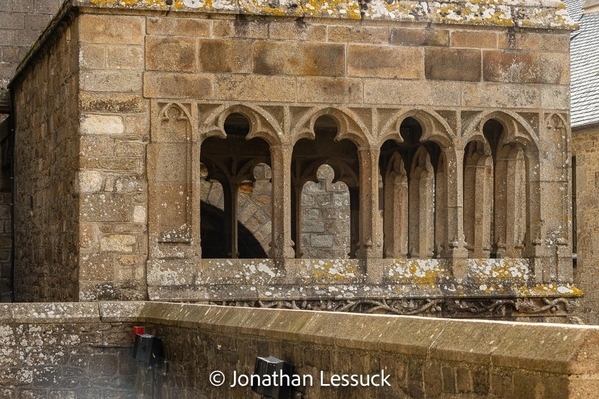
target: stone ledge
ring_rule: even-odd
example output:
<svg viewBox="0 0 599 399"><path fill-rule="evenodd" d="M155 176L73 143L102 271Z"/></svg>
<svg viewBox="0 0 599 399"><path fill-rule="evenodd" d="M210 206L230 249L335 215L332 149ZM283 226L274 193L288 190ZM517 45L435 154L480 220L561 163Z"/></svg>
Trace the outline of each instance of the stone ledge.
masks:
<svg viewBox="0 0 599 399"><path fill-rule="evenodd" d="M363 19L451 24L461 24L512 27L563 29L575 29L578 25L567 14L564 4L556 0L512 0L504 1L486 0L478 2L454 1L433 2L372 0L368 2L349 0L315 1L301 2L285 0L273 4L262 0L217 0L213 1L191 0L174 0L173 5L168 7L166 1L146 0L70 0L74 6L89 6L97 8L136 10L152 10L270 16L307 17L315 17L358 20Z"/></svg>
<svg viewBox="0 0 599 399"><path fill-rule="evenodd" d="M571 374L570 379L583 377L588 379L599 370L599 327L567 325L436 319L405 316L399 317L379 315L342 314L322 312L218 307L203 305L148 302L141 313L139 321L154 324L196 329L221 334L258 336L285 341L299 341L316 344L339 346L355 349L392 352L405 355L426 357L431 360L461 362L486 367L504 367L544 373Z"/></svg>

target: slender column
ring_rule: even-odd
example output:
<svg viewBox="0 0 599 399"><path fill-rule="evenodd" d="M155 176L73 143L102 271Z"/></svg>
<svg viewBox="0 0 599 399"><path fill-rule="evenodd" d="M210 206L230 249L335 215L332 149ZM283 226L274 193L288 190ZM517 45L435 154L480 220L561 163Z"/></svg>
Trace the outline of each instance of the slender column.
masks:
<svg viewBox="0 0 599 399"><path fill-rule="evenodd" d="M350 249L349 258L355 258L359 256L358 252L359 250L359 238L360 230L359 232L360 220L360 196L358 187L349 187L350 197Z"/></svg>
<svg viewBox="0 0 599 399"><path fill-rule="evenodd" d="M453 274L456 278L461 279L466 277L467 271L467 265L468 251L465 246L465 239L463 227L463 164L464 150L461 148L447 148L442 150L446 161L447 172L445 181L446 187L446 204L438 204L447 207L447 230L448 248L447 255L452 261Z"/></svg>
<svg viewBox="0 0 599 399"><path fill-rule="evenodd" d="M384 227L385 253L385 258L405 258L408 251L407 247L408 227L408 188L407 179L405 172L399 174L394 172L388 177L384 187L384 217L383 221Z"/></svg>
<svg viewBox="0 0 599 399"><path fill-rule="evenodd" d="M360 257L366 259L378 259L382 258L382 244L379 231L380 218L379 213L379 171L378 164L380 152L379 148L359 148L358 154L360 165L360 250Z"/></svg>
<svg viewBox="0 0 599 399"><path fill-rule="evenodd" d="M293 242L291 236L291 219L292 215L291 208L291 164L293 147L289 145L271 147L272 179L272 234L271 251L270 256L274 259L293 259L295 255L293 248ZM299 241L301 237L295 238Z"/></svg>

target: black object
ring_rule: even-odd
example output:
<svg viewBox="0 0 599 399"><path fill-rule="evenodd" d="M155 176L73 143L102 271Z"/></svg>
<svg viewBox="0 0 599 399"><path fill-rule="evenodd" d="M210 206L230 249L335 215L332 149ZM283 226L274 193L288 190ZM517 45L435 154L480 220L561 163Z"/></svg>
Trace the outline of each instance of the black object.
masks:
<svg viewBox="0 0 599 399"><path fill-rule="evenodd" d="M254 375L260 375L259 381L264 382L265 380L276 381L276 384L267 384L255 385L252 379L252 391L265 397L276 399L289 399L291 394L291 387L289 383L292 379L293 373L293 366L273 356L265 357L257 357L255 363ZM277 376L269 379L266 375L273 376Z"/></svg>
<svg viewBox="0 0 599 399"><path fill-rule="evenodd" d="M136 335L133 350L133 356L136 360L153 365L159 360L163 359L164 357L163 347L161 339L149 334L144 334L140 335Z"/></svg>

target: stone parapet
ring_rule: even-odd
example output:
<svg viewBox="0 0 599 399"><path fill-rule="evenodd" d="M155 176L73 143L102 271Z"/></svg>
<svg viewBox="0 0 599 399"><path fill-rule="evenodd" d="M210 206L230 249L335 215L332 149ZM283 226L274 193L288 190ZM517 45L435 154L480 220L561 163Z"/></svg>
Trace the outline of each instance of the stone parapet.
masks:
<svg viewBox="0 0 599 399"><path fill-rule="evenodd" d="M241 386L234 376L253 374L256 357L274 356L292 365L296 374L305 377L306 383L295 387L296 395L304 399L329 398L444 398L465 399L475 397L526 399L535 395L544 399L594 398L598 383L599 327L566 325L435 319L403 316L363 315L308 311L238 308L188 304L149 302L98 302L94 303L33 303L4 304L0 306L1 359L0 392L6 398L34 397L39 399L121 397L149 398L159 396L165 398L203 397L250 398L254 396L249 386ZM133 325L145 326L145 332L162 339L167 367L135 361L131 355ZM372 375L383 372L389 385L364 387L337 387L330 383L334 375ZM208 377L219 370L226 378L222 386L213 385Z"/></svg>

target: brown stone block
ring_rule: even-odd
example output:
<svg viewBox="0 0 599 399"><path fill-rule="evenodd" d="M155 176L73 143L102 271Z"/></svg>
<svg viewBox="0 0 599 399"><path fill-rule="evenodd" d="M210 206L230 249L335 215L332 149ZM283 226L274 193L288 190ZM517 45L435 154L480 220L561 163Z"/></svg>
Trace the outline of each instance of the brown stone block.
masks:
<svg viewBox="0 0 599 399"><path fill-rule="evenodd" d="M327 44L272 42L259 41L254 44L253 49L253 71L258 74L269 75L298 75L321 76L341 76L345 74L345 50L343 45L339 44Z"/></svg>
<svg viewBox="0 0 599 399"><path fill-rule="evenodd" d="M138 157L142 158L145 153L146 144L139 142L121 142L116 144L115 149L115 155L118 157Z"/></svg>
<svg viewBox="0 0 599 399"><path fill-rule="evenodd" d="M557 31L556 30L557 34L547 34L542 36L540 40L540 49L544 51L569 52L570 47L570 34L567 32L561 32Z"/></svg>
<svg viewBox="0 0 599 399"><path fill-rule="evenodd" d="M541 39L541 35L537 33L531 32L522 32L516 33L512 31L507 31L504 33L498 35L498 48L503 49L539 50Z"/></svg>
<svg viewBox="0 0 599 399"><path fill-rule="evenodd" d="M481 57L480 50L462 49L428 48L425 51L425 64L426 78L433 80L473 81L479 81L481 76Z"/></svg>
<svg viewBox="0 0 599 399"><path fill-rule="evenodd" d="M153 37L151 36L146 38L146 43L145 47L146 53L146 68L150 70L175 71L195 71L197 55L196 52L196 41L194 38L180 37Z"/></svg>
<svg viewBox="0 0 599 399"><path fill-rule="evenodd" d="M201 74L162 73L154 72L146 72L144 75L144 96L154 98L182 98L205 99L213 98L213 77L209 75Z"/></svg>
<svg viewBox="0 0 599 399"><path fill-rule="evenodd" d="M451 47L489 48L497 48L497 35L495 32L477 31L451 31Z"/></svg>
<svg viewBox="0 0 599 399"><path fill-rule="evenodd" d="M121 69L144 69L144 61L143 50L141 46L106 46L106 64L108 68Z"/></svg>
<svg viewBox="0 0 599 399"><path fill-rule="evenodd" d="M161 18L151 17L147 19L146 31L149 35L176 36L207 37L210 35L210 21L205 19L185 18L181 17L173 18Z"/></svg>
<svg viewBox="0 0 599 399"><path fill-rule="evenodd" d="M430 29L430 28L425 29L397 28L391 30L389 41L389 44L411 46L449 46L449 30Z"/></svg>
<svg viewBox="0 0 599 399"><path fill-rule="evenodd" d="M328 42L369 43L388 43L389 39L389 33L387 27L376 27L354 26L329 26L328 31Z"/></svg>
<svg viewBox="0 0 599 399"><path fill-rule="evenodd" d="M251 60L250 53L251 45L250 41L242 40L205 40L200 42L200 50L199 54L200 70L206 72L245 73L249 73L251 69Z"/></svg>
<svg viewBox="0 0 599 399"><path fill-rule="evenodd" d="M91 44L81 43L80 52L80 57L79 55L81 69L104 69L106 66L106 53L104 45Z"/></svg>
<svg viewBox="0 0 599 399"><path fill-rule="evenodd" d="M423 53L421 49L412 47L391 47L360 45L350 45L348 49L348 76L367 77L375 77L397 79L419 79L424 77L423 58Z"/></svg>
<svg viewBox="0 0 599 399"><path fill-rule="evenodd" d="M212 33L213 37L231 37L242 38L263 39L268 37L268 23L264 21L236 19L237 20L213 20Z"/></svg>
<svg viewBox="0 0 599 399"><path fill-rule="evenodd" d="M327 38L327 27L324 25L312 25L298 20L293 23L289 22L281 22L271 21L269 25L269 38L277 40L290 40L319 41L324 42Z"/></svg>
<svg viewBox="0 0 599 399"><path fill-rule="evenodd" d="M267 101L295 101L296 95L296 79L291 77L243 75L223 76L217 77L216 84L216 98L222 100L244 100Z"/></svg>
<svg viewBox="0 0 599 399"><path fill-rule="evenodd" d="M138 92L142 86L141 84L142 78L142 72L132 71L89 71L81 73L80 77L80 89L83 91L100 91L123 92Z"/></svg>
<svg viewBox="0 0 599 399"><path fill-rule="evenodd" d="M371 104L388 104L413 106L418 105L455 106L459 106L461 100L460 85L455 83L445 82L412 81L390 80L364 80L364 102Z"/></svg>
<svg viewBox="0 0 599 399"><path fill-rule="evenodd" d="M568 68L563 67L569 65L569 60L567 54L533 53L512 52L500 51L484 51L483 56L483 77L484 81L515 83L540 83L561 84L565 85L569 83L569 77Z"/></svg>
<svg viewBox="0 0 599 399"><path fill-rule="evenodd" d="M148 111L148 102L139 95L109 94L101 93L81 92L79 96L79 105L82 112L122 113L136 113Z"/></svg>
<svg viewBox="0 0 599 399"><path fill-rule="evenodd" d="M462 105L470 107L481 107L488 108L492 107L503 108L538 108L540 105L540 88L534 85L522 85L510 84L512 85L493 83L480 83L476 84L462 84Z"/></svg>
<svg viewBox="0 0 599 399"><path fill-rule="evenodd" d="M298 102L351 103L361 103L363 95L362 84L361 80L357 79L319 77L318 77L307 77L303 78L298 78L297 85Z"/></svg>
<svg viewBox="0 0 599 399"><path fill-rule="evenodd" d="M144 18L135 16L118 16L112 15L109 17L102 15L83 14L79 16L80 20L78 26L80 30L79 35L80 41L86 43L103 43L126 44L142 44L143 38Z"/></svg>

